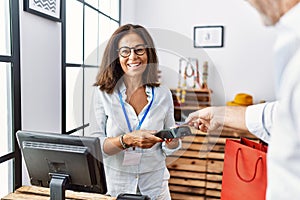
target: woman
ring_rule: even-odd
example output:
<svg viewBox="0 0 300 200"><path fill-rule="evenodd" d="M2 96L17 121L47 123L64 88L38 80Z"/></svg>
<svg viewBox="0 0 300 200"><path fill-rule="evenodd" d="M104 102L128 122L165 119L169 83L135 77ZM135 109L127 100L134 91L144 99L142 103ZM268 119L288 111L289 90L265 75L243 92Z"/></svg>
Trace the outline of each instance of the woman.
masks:
<svg viewBox="0 0 300 200"><path fill-rule="evenodd" d="M93 112L96 122L96 130L91 135L100 137L104 158L108 191L109 195L116 196L121 193L140 193L144 195L148 195L151 199L171 199L168 187L169 172L166 167L165 160L166 155L170 154L180 148L181 144L181 140L165 141L154 135L158 130L175 126L174 113L171 93L168 88L159 85L157 73L158 69L158 61L156 52L152 38L144 27L137 25L128 24L118 28L113 34L107 44L96 80L95 86L97 86L94 95Z"/></svg>

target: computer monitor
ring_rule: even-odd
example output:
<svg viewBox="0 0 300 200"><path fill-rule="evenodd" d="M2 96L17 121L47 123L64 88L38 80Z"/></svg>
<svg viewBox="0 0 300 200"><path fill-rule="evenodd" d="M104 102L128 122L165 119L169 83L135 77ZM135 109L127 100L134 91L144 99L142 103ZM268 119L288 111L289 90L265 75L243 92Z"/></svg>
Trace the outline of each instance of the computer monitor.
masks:
<svg viewBox="0 0 300 200"><path fill-rule="evenodd" d="M50 187L50 199L65 199L65 189L77 191L94 192L103 194L107 192L105 175L99 138L68 135L63 134L25 131L19 131L15 133L26 164L30 179L32 185L47 187Z"/></svg>

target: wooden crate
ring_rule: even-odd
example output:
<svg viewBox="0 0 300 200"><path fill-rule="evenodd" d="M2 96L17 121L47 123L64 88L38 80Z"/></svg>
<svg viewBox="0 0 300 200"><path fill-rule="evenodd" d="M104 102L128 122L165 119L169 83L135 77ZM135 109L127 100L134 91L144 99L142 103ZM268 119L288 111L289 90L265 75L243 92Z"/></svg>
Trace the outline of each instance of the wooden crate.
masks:
<svg viewBox="0 0 300 200"><path fill-rule="evenodd" d="M252 140L257 140L257 138L248 132L243 132L228 128L223 129L210 134L209 135L193 128L192 127L193 136L189 136L182 139L182 148L172 155L167 157L167 166L170 172L171 177L169 183L172 199L177 200L184 200L188 199L199 200L206 199L204 200L212 199L210 200L220 199L220 197L222 186L222 177L225 143L227 138L240 140L240 137L245 137Z"/></svg>

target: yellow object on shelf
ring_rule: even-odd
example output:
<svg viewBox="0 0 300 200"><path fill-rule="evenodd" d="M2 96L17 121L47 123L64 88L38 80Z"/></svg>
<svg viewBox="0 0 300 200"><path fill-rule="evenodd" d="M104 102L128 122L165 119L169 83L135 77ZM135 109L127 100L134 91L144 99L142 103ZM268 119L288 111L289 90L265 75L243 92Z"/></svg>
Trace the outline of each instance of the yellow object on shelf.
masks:
<svg viewBox="0 0 300 200"><path fill-rule="evenodd" d="M232 101L227 102L226 105L231 106L248 106L253 104L253 97L251 95L244 93L238 93L234 98L234 100Z"/></svg>

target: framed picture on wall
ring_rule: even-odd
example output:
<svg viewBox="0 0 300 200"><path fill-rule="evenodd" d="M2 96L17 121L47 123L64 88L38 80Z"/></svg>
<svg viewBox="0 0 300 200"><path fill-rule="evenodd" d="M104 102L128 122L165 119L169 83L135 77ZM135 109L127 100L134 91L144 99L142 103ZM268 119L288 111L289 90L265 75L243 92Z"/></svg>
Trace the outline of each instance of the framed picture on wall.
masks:
<svg viewBox="0 0 300 200"><path fill-rule="evenodd" d="M61 20L61 0L24 0L24 11L26 11L30 13L35 14L40 16L51 20L60 22Z"/></svg>
<svg viewBox="0 0 300 200"><path fill-rule="evenodd" d="M197 48L220 48L224 46L223 40L224 34L224 27L222 26L198 26L194 27L194 47Z"/></svg>

